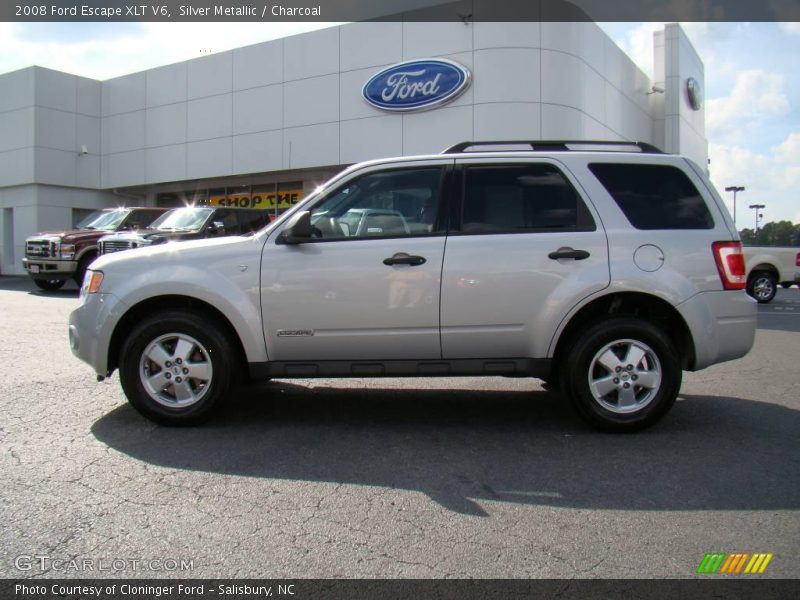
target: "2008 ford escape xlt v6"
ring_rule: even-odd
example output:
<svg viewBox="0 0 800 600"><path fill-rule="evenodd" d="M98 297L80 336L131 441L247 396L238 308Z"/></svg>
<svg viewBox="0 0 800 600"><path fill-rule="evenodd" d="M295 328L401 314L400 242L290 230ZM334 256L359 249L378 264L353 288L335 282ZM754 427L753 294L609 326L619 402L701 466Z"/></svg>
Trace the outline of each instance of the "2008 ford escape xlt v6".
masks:
<svg viewBox="0 0 800 600"><path fill-rule="evenodd" d="M176 424L202 421L225 399L239 374L252 378L492 375L539 377L561 388L583 418L601 428L620 431L639 429L655 422L670 409L679 391L683 369L693 371L745 355L753 345L756 304L744 293L745 275L741 243L722 201L701 169L686 158L661 153L646 144L597 142L475 142L459 144L438 155L371 161L348 168L279 219L253 236L200 241L104 256L94 262L83 283L81 305L70 317L71 349L104 377L119 368L122 387L132 406L154 421Z"/></svg>

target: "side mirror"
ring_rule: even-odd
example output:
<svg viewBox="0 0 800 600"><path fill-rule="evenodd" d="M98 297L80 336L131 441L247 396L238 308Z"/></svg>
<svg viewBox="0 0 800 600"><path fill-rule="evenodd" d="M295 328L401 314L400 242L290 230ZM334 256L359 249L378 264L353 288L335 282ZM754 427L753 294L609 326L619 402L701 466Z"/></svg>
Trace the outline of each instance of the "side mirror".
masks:
<svg viewBox="0 0 800 600"><path fill-rule="evenodd" d="M293 216L288 222L286 227L277 239L277 243L288 244L299 244L309 241L312 237L311 215L309 211L301 211Z"/></svg>

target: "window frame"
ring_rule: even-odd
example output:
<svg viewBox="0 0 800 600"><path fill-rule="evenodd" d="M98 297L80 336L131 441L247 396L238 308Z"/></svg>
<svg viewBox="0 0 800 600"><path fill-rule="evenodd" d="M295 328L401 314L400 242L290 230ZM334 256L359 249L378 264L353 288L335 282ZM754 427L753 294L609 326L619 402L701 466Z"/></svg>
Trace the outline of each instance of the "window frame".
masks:
<svg viewBox="0 0 800 600"><path fill-rule="evenodd" d="M594 232L598 230L599 216L595 208L583 191L578 182L564 164L550 159L541 158L537 159L515 158L494 158L490 159L462 159L457 161L455 167L455 183L453 193L453 201L450 207L450 222L453 226L448 230L448 235L466 236L483 235L507 235L576 233L583 232ZM548 228L508 229L480 231L463 231L463 224L464 206L466 199L466 185L467 171L471 168L504 167L527 167L532 165L547 165L555 169L564 179L572 189L582 206L586 216L590 221L590 225L559 228ZM580 205L577 210L580 214Z"/></svg>

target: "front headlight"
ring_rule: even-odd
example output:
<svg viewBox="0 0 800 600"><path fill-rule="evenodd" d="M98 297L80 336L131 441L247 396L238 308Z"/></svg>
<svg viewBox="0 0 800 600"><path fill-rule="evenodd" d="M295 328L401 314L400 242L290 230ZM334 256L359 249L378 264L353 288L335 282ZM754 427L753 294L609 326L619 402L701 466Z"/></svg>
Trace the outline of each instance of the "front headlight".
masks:
<svg viewBox="0 0 800 600"><path fill-rule="evenodd" d="M75 255L75 244L61 244L59 254L61 259L66 260L72 260Z"/></svg>
<svg viewBox="0 0 800 600"><path fill-rule="evenodd" d="M97 271L87 270L81 287L80 294L82 296L98 292L101 286L104 276L101 271Z"/></svg>

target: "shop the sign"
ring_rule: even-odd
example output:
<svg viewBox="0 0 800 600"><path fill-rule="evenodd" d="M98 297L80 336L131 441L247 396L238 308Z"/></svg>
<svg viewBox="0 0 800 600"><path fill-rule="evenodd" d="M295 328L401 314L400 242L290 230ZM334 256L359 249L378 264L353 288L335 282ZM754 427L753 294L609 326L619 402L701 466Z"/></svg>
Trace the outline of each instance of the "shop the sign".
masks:
<svg viewBox="0 0 800 600"><path fill-rule="evenodd" d="M303 198L304 194L302 188L277 192L270 192L247 194L246 193L222 195L210 195L208 199L208 203L213 206L227 206L247 208L251 208L270 209L274 208L283 209L289 208Z"/></svg>
<svg viewBox="0 0 800 600"><path fill-rule="evenodd" d="M444 59L424 59L400 63L380 71L367 81L362 90L362 95L368 103L382 110L391 111L412 111L432 108L448 102L459 96L470 85L471 75L467 68L455 62Z"/></svg>

